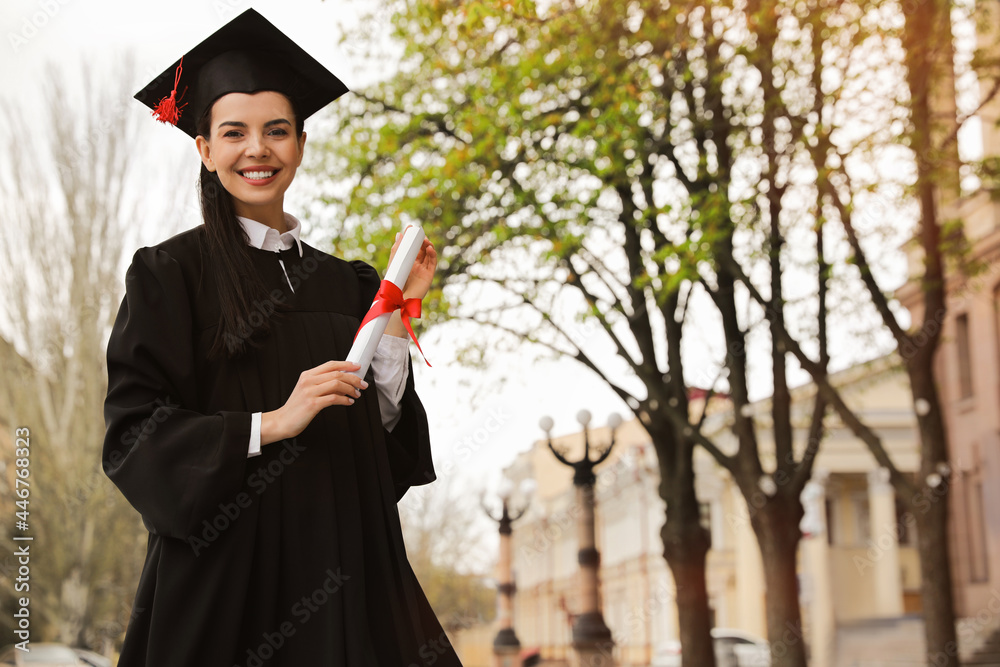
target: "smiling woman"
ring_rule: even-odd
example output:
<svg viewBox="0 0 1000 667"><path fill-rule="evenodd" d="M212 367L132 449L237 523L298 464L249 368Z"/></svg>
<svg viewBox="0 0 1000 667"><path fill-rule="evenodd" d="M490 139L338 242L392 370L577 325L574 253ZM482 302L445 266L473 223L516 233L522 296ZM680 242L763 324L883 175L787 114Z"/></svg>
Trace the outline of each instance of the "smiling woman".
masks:
<svg viewBox="0 0 1000 667"><path fill-rule="evenodd" d="M344 360L357 328L380 284L375 270L363 262L344 262L300 241L300 223L283 209L285 192L292 183L305 147L304 119L346 91L341 82L251 9L200 44L135 96L195 139L202 163L200 183L203 225L136 253L126 276L126 293L109 341L104 470L141 515L150 534L146 559L121 653L120 666L345 665L460 665L407 562L395 504L409 487L434 481L426 415L414 389L403 324L395 313L364 380L350 373L359 367ZM422 299L428 291L436 264L436 250L425 240L403 291L406 298Z"/></svg>

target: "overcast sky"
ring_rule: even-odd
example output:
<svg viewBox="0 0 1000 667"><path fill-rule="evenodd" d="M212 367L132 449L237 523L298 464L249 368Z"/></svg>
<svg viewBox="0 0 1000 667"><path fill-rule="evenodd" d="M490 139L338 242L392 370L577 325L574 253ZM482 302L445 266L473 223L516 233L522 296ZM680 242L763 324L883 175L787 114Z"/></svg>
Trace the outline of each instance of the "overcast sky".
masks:
<svg viewBox="0 0 1000 667"><path fill-rule="evenodd" d="M123 0L4 0L0 16L0 74L4 83L0 97L14 105L29 108L39 103L39 87L45 62L56 63L67 75L76 76L83 60L97 71L113 71L114 62L130 51L135 57L137 73L133 91L172 64L179 56L251 5L355 89L371 82L373 76L362 71L338 47L338 24L349 20L359 2L342 0L269 0L250 3L233 0L173 0L166 2ZM457 483L496 484L500 469L542 435L536 424L543 414L554 416L557 433L577 430L574 415L583 407L591 411L597 424L603 424L610 410L626 411L615 395L592 374L573 363L534 363L531 355L510 358L509 363L481 374L444 363L452 356L449 341L431 331L421 343L435 367L416 367L418 387L428 410L440 476L455 475ZM164 127L151 131L157 149L170 154L165 164L190 164L192 188L198 166L191 141L176 130ZM465 397L467 390L488 381L490 387L501 377L508 378L502 389L481 391L479 400L472 406ZM145 236L147 244L162 240L155 229ZM134 100L135 114L148 117L148 110ZM295 192L285 207L294 214ZM197 217L189 216L186 227L201 223Z"/></svg>

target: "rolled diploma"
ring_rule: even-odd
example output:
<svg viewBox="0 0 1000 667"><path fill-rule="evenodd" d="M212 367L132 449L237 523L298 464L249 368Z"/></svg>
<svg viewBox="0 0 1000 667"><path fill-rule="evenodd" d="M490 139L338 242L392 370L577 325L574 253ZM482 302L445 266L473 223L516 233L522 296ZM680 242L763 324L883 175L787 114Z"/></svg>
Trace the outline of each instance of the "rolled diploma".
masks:
<svg viewBox="0 0 1000 667"><path fill-rule="evenodd" d="M425 236L420 225L410 223L405 228L398 248L386 271L385 279L402 289L405 284ZM363 378L367 372L379 342L393 313L385 313L370 321L359 331L346 360L361 365L360 369L351 373Z"/></svg>

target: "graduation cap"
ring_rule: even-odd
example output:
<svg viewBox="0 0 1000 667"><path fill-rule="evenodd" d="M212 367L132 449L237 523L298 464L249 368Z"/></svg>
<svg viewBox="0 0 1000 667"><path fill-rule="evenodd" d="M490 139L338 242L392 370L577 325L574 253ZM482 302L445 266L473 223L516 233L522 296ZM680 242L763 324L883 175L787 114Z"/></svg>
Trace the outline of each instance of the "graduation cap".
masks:
<svg viewBox="0 0 1000 667"><path fill-rule="evenodd" d="M255 10L248 9L196 46L136 94L135 98L152 109L156 119L175 125L193 138L197 135L196 125L206 110L220 97L231 92L250 93L267 90L279 92L288 96L297 112L305 119L349 90L344 83Z"/></svg>

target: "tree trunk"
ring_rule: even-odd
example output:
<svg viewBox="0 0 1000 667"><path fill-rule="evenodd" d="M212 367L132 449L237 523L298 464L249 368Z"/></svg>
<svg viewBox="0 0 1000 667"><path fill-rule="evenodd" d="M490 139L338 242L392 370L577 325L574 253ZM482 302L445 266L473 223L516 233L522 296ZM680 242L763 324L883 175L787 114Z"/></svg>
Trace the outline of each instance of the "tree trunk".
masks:
<svg viewBox="0 0 1000 667"><path fill-rule="evenodd" d="M669 423L659 424L647 424L658 458L660 477L659 494L666 503L666 519L660 533L664 549L663 554L675 582L682 664L686 667L715 667L716 663L711 634L712 624L706 581L706 561L710 543L710 534L701 524L699 506L694 485L695 478L693 466L694 445L682 437Z"/></svg>
<svg viewBox="0 0 1000 667"><path fill-rule="evenodd" d="M947 483L945 480L923 504L919 499L916 515L922 579L921 584L925 630L927 665L934 667L959 667L961 663L958 654L950 573L947 528Z"/></svg>
<svg viewBox="0 0 1000 667"><path fill-rule="evenodd" d="M701 526L695 501L693 517L688 511L678 511L689 504L668 501L667 518L661 532L665 557L675 582L678 613L679 635L682 649L682 666L715 667L715 659L711 635L712 621L709 607L706 580L706 559L709 546L707 531Z"/></svg>
<svg viewBox="0 0 1000 667"><path fill-rule="evenodd" d="M918 493L910 499L908 508L916 518L921 569L921 587L927 664L934 667L960 667L961 662L958 655L954 604L948 543L950 475L947 434L933 371L933 361L936 350L921 348L908 363L909 378L915 402L926 401L918 405L917 416L921 442L921 479L917 480ZM936 485L929 482L933 476L938 476Z"/></svg>
<svg viewBox="0 0 1000 667"><path fill-rule="evenodd" d="M803 513L801 503L797 497L774 496L753 516L752 523L761 550L766 590L766 612L768 639L771 649L771 667L806 667L806 653L799 602L799 590L797 576L797 550L801 535L799 526Z"/></svg>

